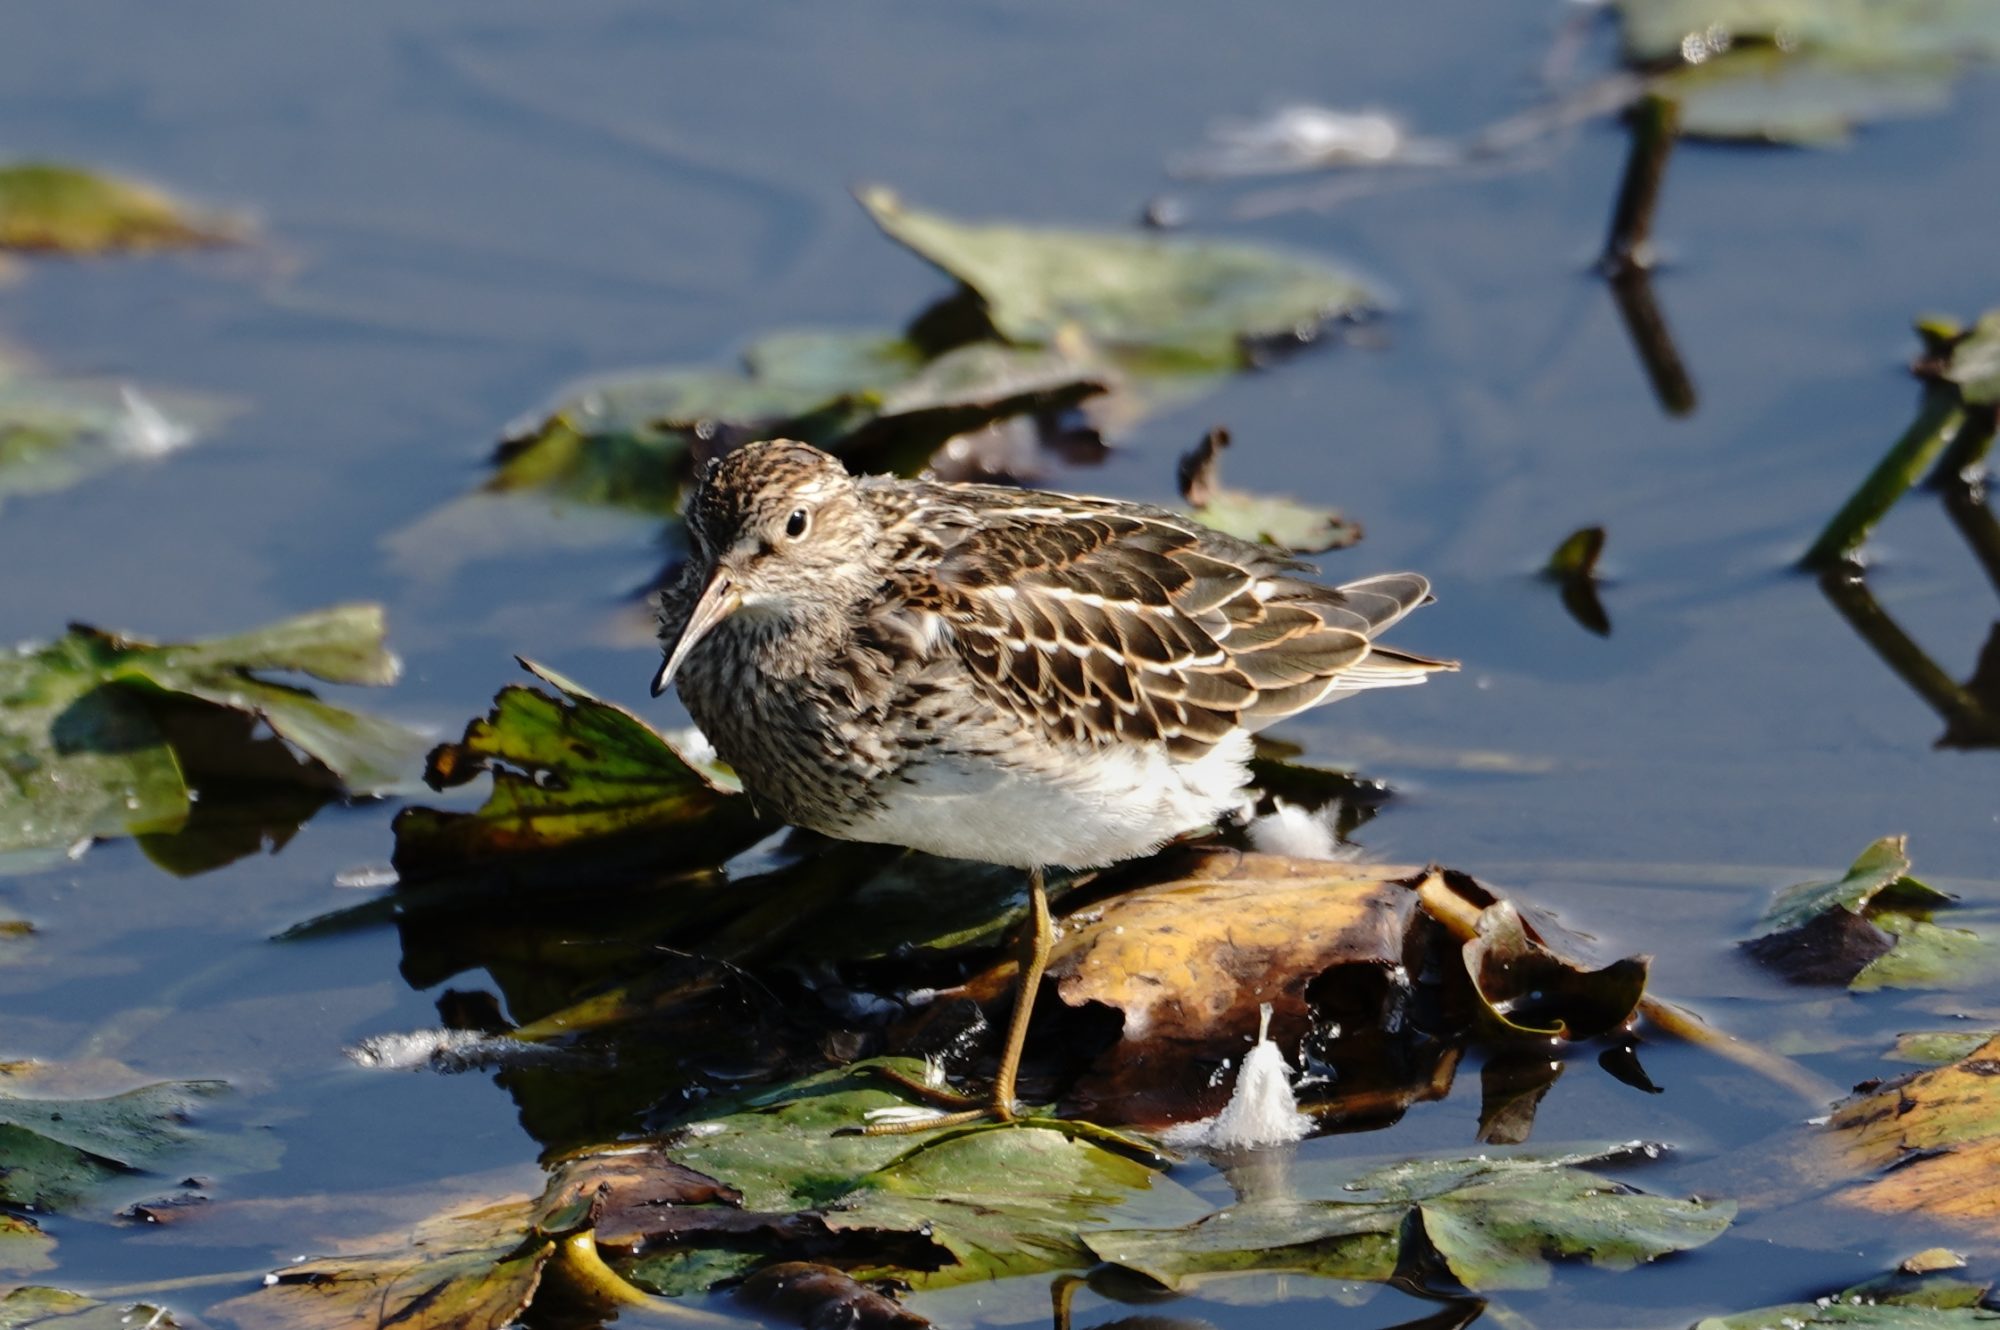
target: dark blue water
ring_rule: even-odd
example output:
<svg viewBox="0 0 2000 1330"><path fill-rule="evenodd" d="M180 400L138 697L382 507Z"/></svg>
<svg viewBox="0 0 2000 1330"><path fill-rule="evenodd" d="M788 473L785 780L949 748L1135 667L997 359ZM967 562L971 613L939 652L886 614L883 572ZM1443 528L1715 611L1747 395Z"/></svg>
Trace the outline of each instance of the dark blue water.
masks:
<svg viewBox="0 0 2000 1330"><path fill-rule="evenodd" d="M338 600L381 600L408 677L363 705L454 734L527 655L675 724L680 714L643 696L654 662L625 600L660 564L649 528L573 517L551 533L479 512L455 525L436 514L477 483L497 430L578 373L728 356L756 334L793 326L895 326L943 289L939 277L880 238L846 190L876 180L946 212L1118 226L1167 189L1191 206L1196 226L1350 262L1398 295L1373 344L1323 346L1145 423L1105 467L1052 481L1138 499L1170 496L1175 455L1214 423L1232 428L1231 482L1335 502L1368 525L1362 545L1324 560L1332 576L1414 566L1434 577L1440 601L1401 630L1398 644L1464 660L1463 674L1288 723L1314 760L1355 763L1404 795L1361 838L1389 862L1442 861L1523 892L1619 950L1654 952L1659 989L1764 1031L1781 994L1731 954L1771 887L1841 867L1874 836L1906 832L1922 874L2000 905L2000 753L1933 750L1941 725L1788 564L1912 414L1909 318L1930 309L1972 316L2000 295L1984 199L2000 170L2000 80L1970 75L1945 115L1870 128L1849 148L1820 152L1680 149L1656 229L1669 258L1655 289L1700 396L1691 417L1663 415L1590 261L1601 243L1627 140L1605 121L1551 141L1521 168L1388 191L1324 212L1231 221L1232 189L1173 185L1160 166L1214 120L1298 99L1393 108L1424 133L1463 134L1521 108L1564 11L1453 0L1396 5L954 5L362 3L313 9L103 0L12 14L0 45L0 152L101 163L258 216L265 239L251 251L142 262L39 265L0 294L0 334L53 366L229 395L246 408L216 437L172 459L8 505L0 518L0 642L51 635L72 618L169 639L228 631ZM367 1194L359 1214L138 1232L62 1222L59 1281L82 1287L260 1268L455 1196L536 1186L536 1144L488 1078L360 1073L339 1052L363 1034L435 1024L434 997L403 982L393 930L277 947L270 934L357 898L334 875L388 858L387 805L323 812L285 850L183 882L115 841L60 869L0 882L0 901L42 927L27 962L0 972L6 1056L119 1058L145 1077L228 1076L286 1149L277 1169L223 1180L223 1200ZM1538 1142L1658 1137L1682 1144L1685 1162L1648 1180L1665 1191L1705 1186L1727 1156L1804 1115L1797 1105L1698 1053L1662 1047L1648 1061L1667 1095L1640 1097L1579 1060L1543 1106ZM1518 1305L1536 1322L1669 1323L1838 1285L1903 1253L1886 1232L1774 1263L1755 1223L1690 1259L1614 1279L1577 1275ZM1997 611L1991 588L1932 500L1914 496L1881 529L1871 584L1884 606L1957 678L1968 673ZM1813 1020L1854 1037L1817 1063L1836 1082L1879 1072L1883 1033L2000 1003L1991 990L1941 999L1840 999ZM1584 633L1533 572L1568 531L1606 525L1610 638ZM1309 1152L1388 1154L1467 1148L1478 1110L1474 1076L1387 1136L1319 1142ZM1182 1308L1228 1325L1395 1322L1427 1308L1386 1290L1352 1313L1295 1279L1290 1303ZM195 1289L188 1307L250 1284ZM1080 1321L1119 1314L1085 1298Z"/></svg>

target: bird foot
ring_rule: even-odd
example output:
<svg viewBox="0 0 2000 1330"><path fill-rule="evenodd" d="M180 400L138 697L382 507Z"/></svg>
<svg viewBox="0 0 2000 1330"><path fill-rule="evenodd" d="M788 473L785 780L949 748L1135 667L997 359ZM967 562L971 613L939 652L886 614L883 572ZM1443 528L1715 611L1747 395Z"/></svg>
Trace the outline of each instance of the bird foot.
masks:
<svg viewBox="0 0 2000 1330"><path fill-rule="evenodd" d="M997 1096L988 1102L960 1092L943 1083L942 1078L926 1079L908 1075L892 1068L878 1067L875 1074L933 1107L905 1106L890 1107L873 1112L867 1125L857 1129L862 1135L896 1135L953 1127L989 1120L998 1123L1013 1122L1016 1116L1011 1100L1003 1103Z"/></svg>

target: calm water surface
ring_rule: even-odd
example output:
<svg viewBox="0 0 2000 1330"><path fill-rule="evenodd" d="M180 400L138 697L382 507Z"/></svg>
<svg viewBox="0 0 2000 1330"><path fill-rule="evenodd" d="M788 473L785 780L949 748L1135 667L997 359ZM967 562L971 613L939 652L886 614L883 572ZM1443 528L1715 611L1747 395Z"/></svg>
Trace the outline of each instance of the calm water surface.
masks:
<svg viewBox="0 0 2000 1330"><path fill-rule="evenodd" d="M73 619L174 639L228 631L338 600L383 601L407 679L358 703L454 734L527 655L673 724L679 713L644 699L655 658L631 637L626 596L661 560L649 529L576 516L553 539L433 516L477 482L497 429L577 374L633 365L725 359L759 332L801 326L895 326L943 288L938 276L882 240L845 191L872 180L955 214L1122 225L1212 120L1299 99L1394 108L1425 133L1465 133L1522 107L1565 10L1453 0L1390 5L736 4L355 3L322 7L84 0L0 18L0 151L114 166L259 215L269 240L254 251L167 261L41 266L0 294L0 333L54 366L232 395L247 409L202 447L0 512L0 641L49 636ZM1466 662L1462 675L1288 723L1314 759L1357 764L1404 794L1361 838L1389 862L1443 861L1521 891L1617 950L1656 953L1656 985L1750 1031L1785 1025L1779 992L1731 953L1772 887L1843 865L1875 835L1907 832L1921 873L2000 907L2000 752L1934 750L1941 724L1787 564L1911 415L1909 318L2000 304L1985 198L2000 175L2000 79L1969 76L1945 115L1877 127L1838 152L1683 149L1672 163L1658 233L1671 258L1656 289L1701 397L1689 418L1660 412L1604 288L1589 275L1626 148L1604 122L1552 142L1524 169L1381 193L1329 212L1230 222L1227 189L1183 189L1198 226L1348 261L1398 293L1372 344L1321 347L1146 424L1106 466L1052 481L1138 499L1169 496L1175 455L1214 423L1232 427L1231 480L1333 501L1367 523L1367 541L1324 561L1330 575L1419 567L1440 595L1397 641ZM229 1111L276 1134L283 1161L215 1188L228 1201L367 1193L350 1230L430 1212L441 1198L537 1185L536 1143L490 1078L361 1073L339 1051L361 1035L435 1024L437 991L405 983L393 929L279 947L272 933L357 898L335 875L388 858L390 804L323 811L282 852L179 881L116 841L58 869L0 882L0 901L43 929L27 962L0 973L5 1056L114 1056L151 1077L226 1076L247 1091ZM1696 1256L1612 1279L1573 1272L1515 1304L1534 1323L1684 1324L1703 1312L1777 1301L1871 1272L1921 1243L1750 1221ZM1797 1106L1695 1052L1661 1046L1647 1060L1665 1095L1639 1096L1579 1058L1541 1110L1538 1143L1660 1138L1684 1147L1650 1189L1716 1188L1739 1151L1802 1115ZM1952 676L1965 677L1997 614L1993 591L1932 500L1916 496L1879 532L1876 595ZM83 1288L283 1263L308 1241L249 1205L211 1224L158 1232L59 1220L59 1282ZM1992 988L1948 997L1837 999L1812 1019L1852 1041L1811 1061L1837 1083L1879 1073L1885 1033L2000 1004ZM1569 530L1607 526L1611 637L1585 634L1532 572ZM1309 1159L1468 1149L1478 1111L1476 1076L1385 1135L1315 1141ZM1395 1323L1429 1308L1386 1289L1369 1302L1173 1308L1229 1326ZM241 1282L190 1291L181 1306L244 1290ZM1124 1314L1086 1296L1080 1324Z"/></svg>

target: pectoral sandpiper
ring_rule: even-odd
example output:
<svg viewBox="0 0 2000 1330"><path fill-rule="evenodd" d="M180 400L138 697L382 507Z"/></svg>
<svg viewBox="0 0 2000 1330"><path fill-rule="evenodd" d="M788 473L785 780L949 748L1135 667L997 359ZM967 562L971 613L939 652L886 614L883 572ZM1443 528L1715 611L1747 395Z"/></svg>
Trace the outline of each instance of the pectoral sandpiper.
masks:
<svg viewBox="0 0 2000 1330"><path fill-rule="evenodd" d="M1412 573L1383 574L1330 589L1304 579L1311 566L1165 510L1113 500L988 486L852 476L831 455L782 439L748 445L702 468L686 509L691 558L661 602L662 663L652 692L676 684L689 713L758 801L790 822L840 839L890 844L1028 869L1031 909L1014 1012L990 1103L920 1125L1010 1116L1029 1013L1053 941L1043 868L1099 866L1145 854L1238 805L1253 734L1277 720L1365 689L1414 683L1453 665L1375 644L1375 637L1429 598L1427 579Z"/></svg>

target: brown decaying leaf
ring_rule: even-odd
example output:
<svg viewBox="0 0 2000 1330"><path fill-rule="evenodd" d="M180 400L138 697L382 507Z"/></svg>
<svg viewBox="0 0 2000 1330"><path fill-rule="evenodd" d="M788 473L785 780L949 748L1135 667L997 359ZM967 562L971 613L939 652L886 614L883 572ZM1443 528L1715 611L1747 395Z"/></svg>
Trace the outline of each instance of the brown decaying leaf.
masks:
<svg viewBox="0 0 2000 1330"><path fill-rule="evenodd" d="M1994 1038L1956 1062L1882 1084L1851 1099L1834 1112L1828 1126L1838 1161L1849 1169L1882 1170L1878 1177L1838 1194L1842 1203L1882 1213L1923 1215L1957 1224L1991 1237L2000 1237L2000 1038Z"/></svg>
<svg viewBox="0 0 2000 1330"><path fill-rule="evenodd" d="M812 1329L841 1326L845 1330L924 1330L932 1323L881 1292L877 1292L834 1267L804 1262L783 1262L758 1271L743 1283L738 1295L748 1303Z"/></svg>
<svg viewBox="0 0 2000 1330"><path fill-rule="evenodd" d="M678 1207L724 1206L741 1207L740 1193L710 1177L676 1163L652 1146L629 1146L580 1155L557 1165L538 1211L537 1228L551 1235L586 1226L594 1229L598 1246L631 1251L674 1226L672 1220L683 1216Z"/></svg>
<svg viewBox="0 0 2000 1330"><path fill-rule="evenodd" d="M1417 898L1396 880L1416 871L1211 850L1192 857L1188 871L1173 881L1138 889L1068 923L1049 970L1063 1001L1074 1008L1098 1002L1123 1014L1122 1038L1071 1091L1074 1098L1092 1105L1093 1115L1138 1125L1185 1119L1216 1111L1227 1096L1227 1080L1211 1088L1204 1083L1218 1062L1240 1059L1258 1030L1260 1003L1273 1004L1272 1036L1281 1048L1295 1049L1309 1028L1308 988L1336 968L1373 992L1389 985L1394 971L1405 963Z"/></svg>

